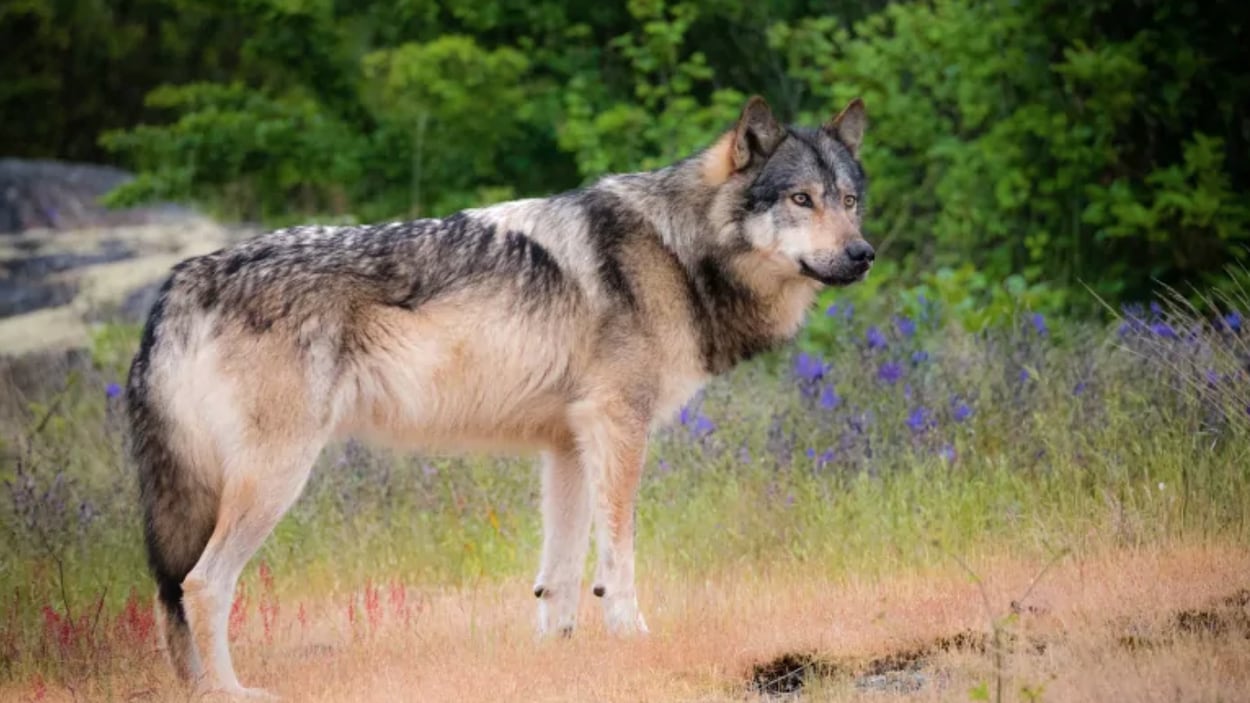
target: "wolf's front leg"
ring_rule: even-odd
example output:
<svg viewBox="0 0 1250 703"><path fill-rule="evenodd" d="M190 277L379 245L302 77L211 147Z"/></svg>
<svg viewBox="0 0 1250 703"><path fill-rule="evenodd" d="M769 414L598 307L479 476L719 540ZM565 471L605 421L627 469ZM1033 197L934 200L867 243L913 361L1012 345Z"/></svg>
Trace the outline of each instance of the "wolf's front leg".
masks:
<svg viewBox="0 0 1250 703"><path fill-rule="evenodd" d="M583 572L589 540L591 495L590 483L575 448L544 453L542 471L542 509L544 536L541 567L533 591L539 600L538 615L539 634L546 635L558 633L563 636L571 635L575 627Z"/></svg>
<svg viewBox="0 0 1250 703"><path fill-rule="evenodd" d="M609 631L618 634L646 633L648 629L638 607L635 585L635 559L634 550L636 497L645 457L648 421L638 415L637 408L608 403L579 427L579 440L588 473L595 477L594 506L598 555L594 594L602 598L605 622Z"/></svg>

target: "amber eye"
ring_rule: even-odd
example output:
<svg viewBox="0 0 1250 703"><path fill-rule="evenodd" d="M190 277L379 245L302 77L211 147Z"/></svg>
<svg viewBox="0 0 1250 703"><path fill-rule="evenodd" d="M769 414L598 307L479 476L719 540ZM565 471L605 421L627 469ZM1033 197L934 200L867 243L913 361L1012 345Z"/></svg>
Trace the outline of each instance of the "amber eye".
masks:
<svg viewBox="0 0 1250 703"><path fill-rule="evenodd" d="M850 209L855 207L857 203L857 198L853 195L848 194L843 196L842 202L847 209Z"/></svg>
<svg viewBox="0 0 1250 703"><path fill-rule="evenodd" d="M800 192L801 193L796 193L791 196L791 200L797 205L808 208L814 207L811 197L806 193Z"/></svg>

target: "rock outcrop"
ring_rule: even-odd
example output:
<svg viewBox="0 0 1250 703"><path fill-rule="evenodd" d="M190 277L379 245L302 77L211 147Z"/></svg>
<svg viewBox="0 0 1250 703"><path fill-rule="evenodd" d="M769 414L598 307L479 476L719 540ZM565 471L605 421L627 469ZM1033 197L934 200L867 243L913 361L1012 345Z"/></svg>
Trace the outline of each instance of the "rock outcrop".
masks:
<svg viewBox="0 0 1250 703"><path fill-rule="evenodd" d="M242 229L225 227L184 207L164 206L113 211L98 205L97 198L131 176L114 168L53 162L0 159L0 356L17 356L33 352L61 350L84 346L90 339L90 327L101 320L143 321L155 297L155 292L174 264L188 257L213 251L250 233Z"/></svg>

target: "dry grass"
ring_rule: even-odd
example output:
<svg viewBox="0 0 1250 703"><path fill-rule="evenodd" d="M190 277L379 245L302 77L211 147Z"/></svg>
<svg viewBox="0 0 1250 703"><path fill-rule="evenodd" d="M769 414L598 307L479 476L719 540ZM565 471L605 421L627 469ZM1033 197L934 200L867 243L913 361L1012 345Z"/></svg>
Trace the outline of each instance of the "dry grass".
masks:
<svg viewBox="0 0 1250 703"><path fill-rule="evenodd" d="M532 603L527 582L511 582L446 592L378 589L371 604L361 593L311 594L301 624L298 599L285 593L267 645L259 612L252 612L239 630L234 650L242 680L297 701L455 700L460 701L720 701L757 699L749 685L754 665L791 652L815 654L827 676L807 686L808 700L969 700L971 688L985 683L992 694L996 676L986 634L992 628L977 586L957 564L932 571L832 581L807 576L799 565L721 574L696 581L669 580L651 573L640 596L654 633L646 639L622 641L605 636L590 595L583 604L583 627L571 641L536 641L531 633ZM1250 585L1250 549L1228 545L1176 545L1069 556L1049 570L1016 615L999 621L1009 645L1003 675L1008 700L1027 700L1026 686L1050 701L1250 700L1250 614L1245 603L1214 606ZM152 656L139 666L84 680L72 691L29 684L0 691L2 700L45 699L173 700L189 698L171 680L162 661ZM980 574L997 616L1006 616L1045 562L998 554L967 559ZM886 690L898 679L923 683L910 694ZM964 646L941 649L961 633ZM862 677L872 670L886 672L873 681Z"/></svg>

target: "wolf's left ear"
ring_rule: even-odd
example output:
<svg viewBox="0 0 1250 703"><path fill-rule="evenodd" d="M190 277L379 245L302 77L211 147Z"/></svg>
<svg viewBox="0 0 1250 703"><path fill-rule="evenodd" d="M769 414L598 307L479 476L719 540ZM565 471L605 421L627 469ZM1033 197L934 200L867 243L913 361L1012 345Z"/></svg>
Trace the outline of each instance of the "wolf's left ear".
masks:
<svg viewBox="0 0 1250 703"><path fill-rule="evenodd" d="M785 131L776 119L766 101L761 96L753 96L746 103L735 129L732 151L732 163L734 171L740 171L750 166L756 156L766 158L770 156L786 135Z"/></svg>
<svg viewBox="0 0 1250 703"><path fill-rule="evenodd" d="M861 99L857 97L849 102L847 106L827 123L823 127L827 132L845 145L851 153L857 159L866 125L865 107Z"/></svg>

